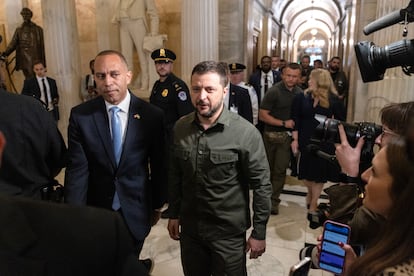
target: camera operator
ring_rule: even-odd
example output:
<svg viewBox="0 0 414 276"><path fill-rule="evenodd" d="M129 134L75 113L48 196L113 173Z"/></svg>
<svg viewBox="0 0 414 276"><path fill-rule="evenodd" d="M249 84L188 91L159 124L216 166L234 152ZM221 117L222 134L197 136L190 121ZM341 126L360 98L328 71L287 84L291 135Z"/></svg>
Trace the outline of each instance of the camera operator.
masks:
<svg viewBox="0 0 414 276"><path fill-rule="evenodd" d="M397 139L393 139L376 154L372 162L372 167L363 173L362 177L367 183L365 187L366 191L366 196L363 201L363 205L386 218L384 223L377 230L376 239L362 257L358 257L348 244L338 243L345 251L345 265L342 275L362 276L371 275L413 275L414 267L414 207L411 202L414 191L414 180L412 173L414 169L414 130L412 124L407 127L409 130L407 134Z"/></svg>
<svg viewBox="0 0 414 276"><path fill-rule="evenodd" d="M360 180L360 162L361 152L365 141L361 137L354 148L349 143L343 125L339 125L338 129L341 141L341 144L335 144L336 149L335 154L341 168L342 176L341 183L332 186L324 190L329 195L330 205L328 213L326 214L329 219L348 224L352 228L350 244L355 245L360 245L362 249L370 247L378 232L378 229L384 224L384 218L380 215L373 212L361 205L363 197L363 187ZM382 108L380 112L381 113L382 133L374 141L380 148L385 146L393 139L406 135L408 122L414 117L414 101L403 103L393 103ZM317 263L316 258L316 247L310 246L301 250L301 257L308 256L312 256L314 267Z"/></svg>
<svg viewBox="0 0 414 276"><path fill-rule="evenodd" d="M360 244L368 246L377 232L378 226L385 220L380 216L370 211L360 204L363 197L362 190L359 181L359 163L361 150L364 143L364 139L360 139L354 149L349 144L343 126L339 126L338 128L341 139L341 144L336 144L336 149L335 153L342 172L345 176L342 183L330 187L326 191L330 200L329 218L349 224L352 230L351 239L351 244ZM410 119L414 117L414 102L407 102L405 103L393 103L382 108L381 112L382 133L376 138L375 143L381 148L387 145L393 139L406 134L408 124Z"/></svg>

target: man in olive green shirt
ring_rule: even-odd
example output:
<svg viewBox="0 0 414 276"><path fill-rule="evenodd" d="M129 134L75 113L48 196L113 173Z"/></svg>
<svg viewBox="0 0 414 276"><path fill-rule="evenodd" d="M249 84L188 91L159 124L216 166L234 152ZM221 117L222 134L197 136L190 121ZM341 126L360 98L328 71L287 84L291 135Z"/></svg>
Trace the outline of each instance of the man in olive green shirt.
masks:
<svg viewBox="0 0 414 276"><path fill-rule="evenodd" d="M167 226L171 239L180 240L182 264L185 275L232 275L239 276L246 275L246 252L250 251L250 258L257 258L265 252L266 225L269 217L271 204L270 199L272 192L269 167L261 135L255 127L237 114L232 113L222 107L228 81L226 64L212 61L204 61L194 67L191 78L190 96L196 111L180 119L175 126L169 174L169 202L170 218ZM251 221L249 202L249 187L253 192L253 223ZM246 242L246 232L252 224L253 228Z"/></svg>
<svg viewBox="0 0 414 276"><path fill-rule="evenodd" d="M280 195L284 186L286 178L286 170L289 166L291 158L291 132L296 125L291 116L292 103L296 95L303 92L301 88L297 85L301 72L301 68L299 64L295 63L289 63L282 69L282 81L271 87L264 97L259 110L259 120L265 123L263 137L271 172L271 180L273 189L271 214L276 215L279 213Z"/></svg>

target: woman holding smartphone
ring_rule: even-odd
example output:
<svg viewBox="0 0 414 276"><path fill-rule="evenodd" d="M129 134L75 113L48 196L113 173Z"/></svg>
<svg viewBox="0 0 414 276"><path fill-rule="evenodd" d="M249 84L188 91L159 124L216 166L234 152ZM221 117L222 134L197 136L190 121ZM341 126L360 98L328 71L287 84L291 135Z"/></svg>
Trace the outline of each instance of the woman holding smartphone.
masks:
<svg viewBox="0 0 414 276"><path fill-rule="evenodd" d="M414 205L412 201L414 194L414 128L411 126L411 131L404 137L390 141L387 146L381 149L375 156L371 167L361 175L362 179L367 182L365 196L363 203L365 207L385 217L386 221L374 245L368 249L364 255L358 258L349 244L339 244L346 251L346 257L344 275L413 275L414 271Z"/></svg>

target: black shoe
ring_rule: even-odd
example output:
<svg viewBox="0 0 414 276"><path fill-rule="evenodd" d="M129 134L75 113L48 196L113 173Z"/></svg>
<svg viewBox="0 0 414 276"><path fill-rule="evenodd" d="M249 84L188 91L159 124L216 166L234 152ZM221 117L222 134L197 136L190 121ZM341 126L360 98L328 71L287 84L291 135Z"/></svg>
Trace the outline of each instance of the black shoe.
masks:
<svg viewBox="0 0 414 276"><path fill-rule="evenodd" d="M146 269L148 272L149 275L152 271L153 267L153 261L149 258L145 259L140 260L140 261Z"/></svg>
<svg viewBox="0 0 414 276"><path fill-rule="evenodd" d="M168 209L169 208L165 209L166 210L162 211L161 216L161 218L166 219L168 219L169 218Z"/></svg>
<svg viewBox="0 0 414 276"><path fill-rule="evenodd" d="M307 218L309 222L309 226L311 229L315 229L321 226L322 226L322 222L320 221L320 217L318 212L309 212L308 211Z"/></svg>

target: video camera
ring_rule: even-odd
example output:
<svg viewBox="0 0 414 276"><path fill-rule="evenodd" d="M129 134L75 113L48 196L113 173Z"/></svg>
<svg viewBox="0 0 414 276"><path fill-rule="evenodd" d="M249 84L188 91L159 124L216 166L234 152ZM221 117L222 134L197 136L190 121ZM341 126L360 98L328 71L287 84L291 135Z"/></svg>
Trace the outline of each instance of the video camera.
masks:
<svg viewBox="0 0 414 276"><path fill-rule="evenodd" d="M373 149L375 144L375 140L382 132L382 128L381 126L371 122L357 122L353 124L347 123L318 114L315 114L315 118L319 123L319 124L314 131L310 141L318 142L318 143L322 142L341 143L338 129L338 125L341 124L343 125L349 144L353 147L355 147L359 139L364 136L365 140L364 145L361 152L361 163L370 163L374 154Z"/></svg>
<svg viewBox="0 0 414 276"><path fill-rule="evenodd" d="M402 66L403 71L407 76L414 72L414 39L410 40L405 39L392 43L383 47L376 46L373 42L363 41L358 43L354 46L363 82L368 82L381 80L384 78L384 74L387 68ZM396 11L378 19L364 27L363 31L366 36L376 31L395 24L402 22L406 25L409 23L414 21L414 0L411 0L407 8ZM405 25L403 32L403 37L407 37L407 30Z"/></svg>
<svg viewBox="0 0 414 276"><path fill-rule="evenodd" d="M311 153L339 166L335 156L322 151L318 145L325 142L332 143L341 143L338 127L339 123L343 125L347 138L349 144L353 147L355 147L361 137L365 137L364 145L361 151L359 168L360 166L360 171L366 170L371 164L372 159L374 155L374 150L375 140L382 132L382 127L372 122L357 122L353 124L346 123L335 119L329 118L323 115L315 114L314 118L319 123L315 129L311 137L311 142L315 142L307 145L307 150ZM309 227L313 229L320 227L327 218L326 213L330 213L329 211L330 205L325 203L320 203L317 212L313 214L308 214L307 218L310 222ZM358 183L362 190L363 188L363 183Z"/></svg>

